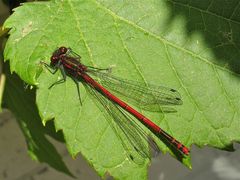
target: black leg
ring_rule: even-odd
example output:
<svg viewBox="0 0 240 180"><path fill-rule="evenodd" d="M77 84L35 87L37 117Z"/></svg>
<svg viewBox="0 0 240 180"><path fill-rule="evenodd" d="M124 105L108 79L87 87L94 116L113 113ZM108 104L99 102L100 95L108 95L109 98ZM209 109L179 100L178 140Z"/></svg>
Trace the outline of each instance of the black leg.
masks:
<svg viewBox="0 0 240 180"><path fill-rule="evenodd" d="M40 63L44 65L48 70L50 73L55 74L59 68L60 70L62 75L62 79L59 80L53 83L48 89L50 89L54 86L58 84L64 83L66 80L66 75L63 65L60 64L60 60L59 62L56 66L56 68L51 67L51 66L46 63L42 61ZM77 79L76 78L72 78L75 83L77 87L78 95L80 103L81 106L82 104L81 98L80 94L79 83ZM80 55L79 58L81 58ZM71 49L70 50L71 52Z"/></svg>
<svg viewBox="0 0 240 180"><path fill-rule="evenodd" d="M75 57L75 58L80 61L81 58L82 57L73 51L72 50L69 46L67 54L71 54L70 53L76 56Z"/></svg>
<svg viewBox="0 0 240 180"><path fill-rule="evenodd" d="M48 64L42 61L39 62L44 65L46 68L51 74L55 74L57 72L58 68L54 68L52 67Z"/></svg>
<svg viewBox="0 0 240 180"><path fill-rule="evenodd" d="M80 94L79 83L77 79L73 78L73 80L75 83L77 87L78 96L79 98L80 104L82 107L82 103Z"/></svg>
<svg viewBox="0 0 240 180"><path fill-rule="evenodd" d="M61 72L63 78L57 81L51 85L48 89L50 89L55 85L63 83L66 81L66 74L64 69L62 65L60 65L59 68Z"/></svg>
<svg viewBox="0 0 240 180"><path fill-rule="evenodd" d="M91 70L104 71L109 72L107 73L111 73L112 69L112 67L106 68L98 68L90 66L87 66L87 68L89 68Z"/></svg>

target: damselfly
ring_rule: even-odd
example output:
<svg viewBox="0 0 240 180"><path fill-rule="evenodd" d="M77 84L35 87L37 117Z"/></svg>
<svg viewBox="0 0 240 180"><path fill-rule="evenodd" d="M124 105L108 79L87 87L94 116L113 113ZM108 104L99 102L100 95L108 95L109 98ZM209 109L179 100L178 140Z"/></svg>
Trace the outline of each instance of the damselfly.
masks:
<svg viewBox="0 0 240 180"><path fill-rule="evenodd" d="M135 121L138 120L159 138L160 137L170 144L179 152L184 155L189 155L190 150L185 146L170 135L149 119L113 94L110 91L125 97L133 103L143 109L150 110L159 110L159 106L162 111L171 111L171 108L165 108L169 105L180 105L182 102L180 95L176 90L161 86L150 85L146 86L145 84L139 82L131 81L116 77L112 75L105 69L96 68L82 64L80 61L81 57L69 48L61 47L55 51L51 57L51 62L49 66L46 62L42 62L53 75L55 73L60 69L62 75L62 79L58 80L49 87L50 88L57 84L65 82L66 76L70 76L76 84L80 101L81 102L79 87L79 82L82 82L87 91L91 94L104 109L105 113L110 117L110 124L114 123L116 124L112 126L117 134L120 130L124 136L128 139L129 144L123 141L123 145L127 150L129 145L143 157L149 157L149 150L145 140L150 140L144 129ZM130 155L131 159L135 158Z"/></svg>

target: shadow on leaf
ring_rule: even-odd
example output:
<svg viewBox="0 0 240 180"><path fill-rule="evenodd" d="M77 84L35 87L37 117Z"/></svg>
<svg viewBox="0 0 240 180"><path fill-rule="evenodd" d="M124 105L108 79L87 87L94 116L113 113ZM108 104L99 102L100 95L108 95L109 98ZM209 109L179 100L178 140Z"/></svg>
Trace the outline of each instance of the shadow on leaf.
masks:
<svg viewBox="0 0 240 180"><path fill-rule="evenodd" d="M194 52L202 57L208 59L211 63L216 64L220 66L236 73L240 74L240 35L240 8L236 8L240 2L238 0L228 1L223 1L220 3L217 1L205 0L207 1L197 1L175 0L171 1L167 1L167 4L171 10L171 14L169 18L168 22L172 23L174 19L180 16L186 18L186 25L185 25L188 36L190 36L196 33L200 33L203 37L206 44L206 49L204 49L200 52ZM213 55L209 55L204 51L207 51L210 50ZM192 47L185 47L188 49ZM194 51L194 49L189 51Z"/></svg>
<svg viewBox="0 0 240 180"><path fill-rule="evenodd" d="M9 109L13 112L24 135L26 139L26 142L28 146L28 151L32 158L41 162L46 162L51 166L58 170L66 173L73 176L66 166L61 157L54 147L48 140L45 136L47 134L56 139L63 142L63 137L60 131L57 135L53 123L48 123L47 128L43 127L41 120L39 116L37 107L35 103L35 89L26 88L22 80L14 73L10 75L8 63L5 63L5 73L7 78L6 81L6 85L5 90L3 96L3 102L7 107Z"/></svg>

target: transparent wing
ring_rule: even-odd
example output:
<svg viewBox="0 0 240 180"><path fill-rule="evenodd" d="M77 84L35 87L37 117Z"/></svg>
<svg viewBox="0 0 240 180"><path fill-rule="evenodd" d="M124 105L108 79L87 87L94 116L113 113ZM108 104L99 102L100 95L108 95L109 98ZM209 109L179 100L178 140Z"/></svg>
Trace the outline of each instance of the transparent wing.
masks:
<svg viewBox="0 0 240 180"><path fill-rule="evenodd" d="M115 132L117 136L121 139L124 149L127 151L129 159L133 161L138 164L142 164L145 162L146 158L150 159L151 155L150 156L149 146L148 146L150 143L150 147L156 152L160 152L156 144L152 138L151 139L136 121L132 118L122 109L116 104L109 100L93 88L84 83L84 85L86 89L92 96L95 101L94 102L97 100L97 104L99 108L103 111L105 116L112 128Z"/></svg>
<svg viewBox="0 0 240 180"><path fill-rule="evenodd" d="M157 111L161 110L166 112L167 111L171 111L169 112L175 111L174 109L170 107L166 107L166 106L175 105L181 105L182 103L181 97L178 91L177 91L173 89L162 86L158 86L150 84L147 85L143 83L139 82L132 81L113 76L109 73L107 73L97 70L90 70L89 73L95 77L97 77L100 79L99 84L100 82L103 86L119 95L124 96L127 101L132 103L137 106L142 108L143 109L151 111Z"/></svg>

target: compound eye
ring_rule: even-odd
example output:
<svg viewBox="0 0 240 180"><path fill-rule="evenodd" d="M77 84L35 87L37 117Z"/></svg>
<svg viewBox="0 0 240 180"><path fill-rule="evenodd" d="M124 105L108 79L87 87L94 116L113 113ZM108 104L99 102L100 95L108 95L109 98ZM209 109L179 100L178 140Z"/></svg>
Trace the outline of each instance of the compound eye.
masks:
<svg viewBox="0 0 240 180"><path fill-rule="evenodd" d="M59 50L61 54L64 54L69 50L65 47L63 46L59 48Z"/></svg>
<svg viewBox="0 0 240 180"><path fill-rule="evenodd" d="M51 61L56 61L57 59L57 57L56 56L52 56L51 59Z"/></svg>
<svg viewBox="0 0 240 180"><path fill-rule="evenodd" d="M51 59L51 63L55 64L56 62L57 64L58 58L56 56L52 56Z"/></svg>

